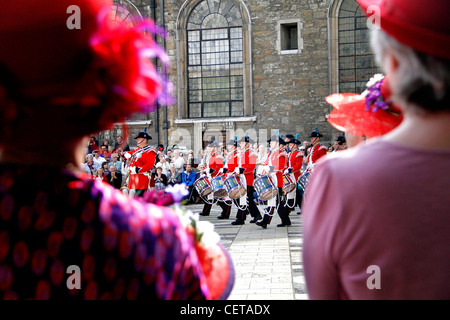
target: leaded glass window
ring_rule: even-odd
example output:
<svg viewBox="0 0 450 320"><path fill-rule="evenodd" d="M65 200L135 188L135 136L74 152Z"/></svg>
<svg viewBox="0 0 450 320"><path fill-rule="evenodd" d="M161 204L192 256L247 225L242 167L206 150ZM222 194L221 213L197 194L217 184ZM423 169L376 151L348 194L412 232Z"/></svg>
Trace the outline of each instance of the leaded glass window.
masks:
<svg viewBox="0 0 450 320"><path fill-rule="evenodd" d="M199 3L192 11L189 16L187 26L187 59L188 65L187 69L188 87L188 114L190 118L211 117L232 117L244 115L243 46L242 19L239 9L232 1L207 0Z"/></svg>
<svg viewBox="0 0 450 320"><path fill-rule="evenodd" d="M339 42L339 88L340 92L347 92L362 93L366 88L366 83L372 76L380 71L374 60L374 57L370 47L369 32L367 25L365 16L355 0L343 0L339 11L338 26L339 32L338 36Z"/></svg>

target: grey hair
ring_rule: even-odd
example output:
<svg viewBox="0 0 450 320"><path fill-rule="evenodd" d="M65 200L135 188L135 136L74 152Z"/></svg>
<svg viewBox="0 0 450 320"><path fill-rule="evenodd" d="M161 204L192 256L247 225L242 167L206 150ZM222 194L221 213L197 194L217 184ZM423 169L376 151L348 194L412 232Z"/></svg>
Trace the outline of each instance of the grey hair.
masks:
<svg viewBox="0 0 450 320"><path fill-rule="evenodd" d="M371 29L371 45L374 52L378 64L386 73L390 73L391 67L387 54L389 53L393 54L398 62L398 66L395 75L395 80L392 76L390 83L393 95L393 99L399 104L406 105L431 112L450 110L450 60L442 59L419 52L401 43L380 29Z"/></svg>

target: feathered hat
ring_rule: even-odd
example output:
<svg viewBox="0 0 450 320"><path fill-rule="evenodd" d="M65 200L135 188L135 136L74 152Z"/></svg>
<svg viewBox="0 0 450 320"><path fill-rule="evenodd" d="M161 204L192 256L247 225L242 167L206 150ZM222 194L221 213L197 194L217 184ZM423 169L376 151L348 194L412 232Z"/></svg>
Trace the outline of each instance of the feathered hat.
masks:
<svg viewBox="0 0 450 320"><path fill-rule="evenodd" d="M399 125L403 118L400 108L390 101L391 92L389 88L389 76L384 77L382 74L376 74L367 84L368 89L361 94L351 93L337 93L326 97L326 101L334 107L327 120L332 126L341 131L368 137L372 137L382 135L390 131Z"/></svg>

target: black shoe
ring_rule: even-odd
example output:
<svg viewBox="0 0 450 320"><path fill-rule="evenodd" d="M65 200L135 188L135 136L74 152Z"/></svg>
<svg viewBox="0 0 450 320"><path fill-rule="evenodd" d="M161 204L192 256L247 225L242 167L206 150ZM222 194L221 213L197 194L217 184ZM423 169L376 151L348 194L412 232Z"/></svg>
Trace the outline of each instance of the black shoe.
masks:
<svg viewBox="0 0 450 320"><path fill-rule="evenodd" d="M301 209L298 213L297 211L297 215L300 215L301 213Z"/></svg>
<svg viewBox="0 0 450 320"><path fill-rule="evenodd" d="M257 221L262 219L262 215L261 217L260 215L256 217L251 220L250 223L256 223Z"/></svg>
<svg viewBox="0 0 450 320"><path fill-rule="evenodd" d="M231 223L233 225L244 225L245 223L245 221L241 220L236 220Z"/></svg>
<svg viewBox="0 0 450 320"><path fill-rule="evenodd" d="M202 212L198 215L203 216L209 216L209 213L207 214L203 212Z"/></svg>
<svg viewBox="0 0 450 320"><path fill-rule="evenodd" d="M228 219L230 218L222 215L220 215L216 218L219 219Z"/></svg>
<svg viewBox="0 0 450 320"><path fill-rule="evenodd" d="M256 225L260 226L265 229L267 229L267 224L262 222L263 221L259 221L255 223L257 224Z"/></svg>
<svg viewBox="0 0 450 320"><path fill-rule="evenodd" d="M277 227L280 227L291 226L291 223L280 223L282 224L278 224Z"/></svg>

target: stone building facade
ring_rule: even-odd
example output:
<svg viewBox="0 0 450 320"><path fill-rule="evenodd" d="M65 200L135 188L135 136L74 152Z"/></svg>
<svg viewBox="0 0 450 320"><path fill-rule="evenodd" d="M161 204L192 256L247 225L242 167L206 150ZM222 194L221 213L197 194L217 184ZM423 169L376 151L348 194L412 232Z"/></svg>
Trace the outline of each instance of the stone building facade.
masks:
<svg viewBox="0 0 450 320"><path fill-rule="evenodd" d="M148 131L153 137L152 144L160 143L170 147L175 144L197 151L213 138L223 141L246 134L260 143L264 143L273 134L299 134L299 139L308 140L311 132L317 129L325 136L321 140L326 144L342 135L325 121L332 108L325 101L326 96L335 92L362 92L366 83L374 73L379 72L374 63L367 39L368 29L367 21L354 0L122 0L114 1L118 16L126 19L148 17L153 19L168 32L168 37L158 40L170 56L171 64L167 75L173 84L176 103L150 114L135 116L128 121L131 137L148 125ZM101 133L100 138L113 139L121 129L117 127L114 131ZM135 140L129 139L132 146Z"/></svg>

